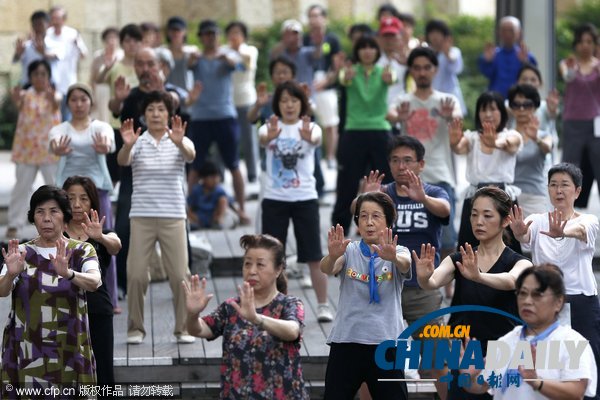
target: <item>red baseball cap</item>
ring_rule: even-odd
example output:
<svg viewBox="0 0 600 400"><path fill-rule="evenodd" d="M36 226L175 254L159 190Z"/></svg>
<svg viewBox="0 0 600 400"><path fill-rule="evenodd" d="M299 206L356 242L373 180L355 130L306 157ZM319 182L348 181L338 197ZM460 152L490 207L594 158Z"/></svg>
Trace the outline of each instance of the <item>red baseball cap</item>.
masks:
<svg viewBox="0 0 600 400"><path fill-rule="evenodd" d="M394 17L383 17L380 21L379 35L390 34L398 34L404 29L403 24L398 18Z"/></svg>

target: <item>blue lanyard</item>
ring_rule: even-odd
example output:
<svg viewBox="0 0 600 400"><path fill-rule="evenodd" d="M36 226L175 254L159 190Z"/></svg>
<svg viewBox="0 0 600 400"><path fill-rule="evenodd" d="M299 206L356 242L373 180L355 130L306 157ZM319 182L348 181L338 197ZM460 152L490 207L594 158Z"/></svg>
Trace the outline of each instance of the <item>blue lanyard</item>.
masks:
<svg viewBox="0 0 600 400"><path fill-rule="evenodd" d="M364 256L369 257L369 284L370 304L374 302L379 304L380 298L378 292L377 282L375 274L375 260L379 257L376 251L372 253L371 252L369 247L362 239L359 245L361 252Z"/></svg>

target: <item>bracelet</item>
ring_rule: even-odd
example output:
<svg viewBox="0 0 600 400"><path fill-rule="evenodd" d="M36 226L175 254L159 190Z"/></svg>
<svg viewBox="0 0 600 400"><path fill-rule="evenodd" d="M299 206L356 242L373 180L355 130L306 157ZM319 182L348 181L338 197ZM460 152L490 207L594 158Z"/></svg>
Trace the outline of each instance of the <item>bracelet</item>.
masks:
<svg viewBox="0 0 600 400"><path fill-rule="evenodd" d="M543 387L544 381L542 380L541 379L540 384L535 391L539 391L537 392L541 391L542 387Z"/></svg>
<svg viewBox="0 0 600 400"><path fill-rule="evenodd" d="M75 271L72 270L72 275L67 279L70 281L74 279L75 277Z"/></svg>
<svg viewBox="0 0 600 400"><path fill-rule="evenodd" d="M264 323L264 317L260 315L258 316L259 320L255 325L258 329L263 329Z"/></svg>

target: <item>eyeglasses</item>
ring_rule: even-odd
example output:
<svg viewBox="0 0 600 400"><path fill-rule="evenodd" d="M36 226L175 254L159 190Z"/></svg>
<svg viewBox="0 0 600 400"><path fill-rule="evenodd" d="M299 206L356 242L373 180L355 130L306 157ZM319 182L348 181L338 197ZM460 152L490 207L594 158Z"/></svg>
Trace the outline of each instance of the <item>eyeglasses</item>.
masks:
<svg viewBox="0 0 600 400"><path fill-rule="evenodd" d="M525 100L527 101L520 102L514 101L509 104L510 108L514 110L518 110L522 109L525 110L529 109L534 108L535 104L532 100Z"/></svg>
<svg viewBox="0 0 600 400"><path fill-rule="evenodd" d="M562 190L566 190L573 187L573 185L565 183L561 184L554 183L550 183L547 187L551 190L558 190L559 188Z"/></svg>
<svg viewBox="0 0 600 400"><path fill-rule="evenodd" d="M394 157L389 161L393 164L401 165L410 166L417 162L419 162L418 161L408 157L404 158L398 158Z"/></svg>
<svg viewBox="0 0 600 400"><path fill-rule="evenodd" d="M517 299L522 301L527 299L527 297L531 296L532 301L537 302L546 297L550 294L542 292L535 290L531 292L523 290L517 290L515 292Z"/></svg>

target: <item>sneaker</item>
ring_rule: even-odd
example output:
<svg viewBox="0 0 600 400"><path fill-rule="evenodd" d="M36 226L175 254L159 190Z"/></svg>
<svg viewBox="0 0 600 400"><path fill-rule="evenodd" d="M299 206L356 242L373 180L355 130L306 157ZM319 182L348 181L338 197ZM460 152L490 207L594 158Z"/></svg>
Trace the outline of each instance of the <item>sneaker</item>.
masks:
<svg viewBox="0 0 600 400"><path fill-rule="evenodd" d="M333 319L333 315L331 310L329 304L319 304L318 307L317 314L317 318L319 322L331 322Z"/></svg>
<svg viewBox="0 0 600 400"><path fill-rule="evenodd" d="M313 287L312 282L311 275L305 272L300 280L300 284L301 288L305 289L309 289Z"/></svg>
<svg viewBox="0 0 600 400"><path fill-rule="evenodd" d="M141 344L143 341L143 335L138 335L140 334L136 335L128 336L127 340L127 344Z"/></svg>
<svg viewBox="0 0 600 400"><path fill-rule="evenodd" d="M181 335L176 335L177 341L177 343L182 344L190 344L195 342L196 338L193 336L186 334L179 334Z"/></svg>

